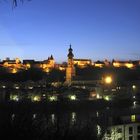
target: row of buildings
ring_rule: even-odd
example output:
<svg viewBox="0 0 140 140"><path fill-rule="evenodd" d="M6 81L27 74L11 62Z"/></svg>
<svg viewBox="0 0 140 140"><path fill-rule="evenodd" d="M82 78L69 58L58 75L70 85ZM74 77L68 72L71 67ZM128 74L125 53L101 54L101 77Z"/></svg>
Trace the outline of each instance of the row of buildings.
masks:
<svg viewBox="0 0 140 140"><path fill-rule="evenodd" d="M66 70L67 67L69 67L69 63L73 63L70 65L76 65L81 68L83 68L87 66L99 67L100 68L112 66L115 67L123 67L130 68L130 69L140 65L140 60L130 61L122 61L114 60L113 58L112 62L108 61L109 60L101 61L96 61L94 62L90 59L75 59L73 53L73 49L72 51L71 45L70 45L68 57L68 62L63 62L65 63L59 64L55 63L55 60L52 55L45 60L41 61L37 61L33 59L31 60L24 60L22 61L18 58L11 60L10 58L6 58L5 60L0 61L0 66L3 67L8 68L10 73L15 73L21 70L26 70L30 68L31 67L41 68L43 71L48 72L50 71L50 69L56 68L60 70Z"/></svg>

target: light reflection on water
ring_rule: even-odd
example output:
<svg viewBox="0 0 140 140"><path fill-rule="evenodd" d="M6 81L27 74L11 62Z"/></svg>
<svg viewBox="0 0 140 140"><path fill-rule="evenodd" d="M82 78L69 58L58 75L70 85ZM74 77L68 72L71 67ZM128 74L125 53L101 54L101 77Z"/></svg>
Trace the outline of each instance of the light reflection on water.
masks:
<svg viewBox="0 0 140 140"><path fill-rule="evenodd" d="M12 114L11 117L12 122L13 121L15 117L15 114Z"/></svg>
<svg viewBox="0 0 140 140"><path fill-rule="evenodd" d="M79 132L80 134L84 132L89 132L97 135L97 137L100 137L105 130L106 128L106 122L109 118L107 115L109 114L110 108L108 108L104 111L97 110L93 111L85 111L87 112L79 111L75 111L55 112L39 112L35 111L26 113L20 112L13 112L9 114L8 113L6 117L3 117L3 121L1 118L1 122L4 122L5 124L9 122L9 126L13 129L20 130L24 132L28 131L28 129L37 134L50 135L52 136L56 133L58 133L63 136L68 131L70 134L75 135L76 132ZM121 114L125 112L128 113L128 109L122 110L118 109L114 110L114 108L111 113L111 114L115 114L115 118L117 114L118 117L120 112L120 114ZM129 112L132 113L132 110ZM130 119L130 116L127 118ZM1 125L0 123L0 127L2 127ZM135 117L136 119L138 118L136 117Z"/></svg>
<svg viewBox="0 0 140 140"><path fill-rule="evenodd" d="M69 112L65 113L59 113L61 114L51 113L46 114L44 113L34 113L24 114L12 113L10 116L12 123L12 125L16 125L16 123L25 123L21 121L25 121L27 120L32 124L36 124L47 125L47 127L50 126L56 126L59 122L61 125L70 124L68 125L72 126L80 124L82 126L80 127L87 125L85 124L89 122L89 120L92 120L96 114L93 115L91 112L91 115L90 115L86 113L85 114L81 113L82 114L75 112Z"/></svg>
<svg viewBox="0 0 140 140"><path fill-rule="evenodd" d="M76 122L76 114L77 116L76 112L72 112L71 115L71 125L74 125Z"/></svg>
<svg viewBox="0 0 140 140"><path fill-rule="evenodd" d="M55 114L51 114L51 122L54 126L56 119L56 115Z"/></svg>
<svg viewBox="0 0 140 140"><path fill-rule="evenodd" d="M36 113L32 115L34 116L31 118L36 119L37 115Z"/></svg>

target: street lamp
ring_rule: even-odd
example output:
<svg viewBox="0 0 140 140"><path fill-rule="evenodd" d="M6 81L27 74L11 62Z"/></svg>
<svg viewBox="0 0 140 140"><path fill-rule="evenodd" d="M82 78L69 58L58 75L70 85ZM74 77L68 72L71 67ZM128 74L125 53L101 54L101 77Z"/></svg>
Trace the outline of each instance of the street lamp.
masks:
<svg viewBox="0 0 140 140"><path fill-rule="evenodd" d="M112 82L112 77L110 76L106 76L105 79L105 83L107 84L111 84Z"/></svg>

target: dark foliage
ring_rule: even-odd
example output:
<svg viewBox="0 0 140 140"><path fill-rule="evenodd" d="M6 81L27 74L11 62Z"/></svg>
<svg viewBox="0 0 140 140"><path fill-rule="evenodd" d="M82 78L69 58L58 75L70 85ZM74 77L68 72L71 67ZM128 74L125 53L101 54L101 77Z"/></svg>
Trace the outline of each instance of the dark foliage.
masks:
<svg viewBox="0 0 140 140"><path fill-rule="evenodd" d="M81 68L83 69L77 67L76 69L76 73L77 77L76 78L80 80L101 80L103 76L108 75L112 75L113 77L116 82L129 81L138 80L140 79L140 75L139 70L140 72L140 67L138 67L134 69L130 69L123 67L118 68L112 67L97 68L89 66L85 68Z"/></svg>

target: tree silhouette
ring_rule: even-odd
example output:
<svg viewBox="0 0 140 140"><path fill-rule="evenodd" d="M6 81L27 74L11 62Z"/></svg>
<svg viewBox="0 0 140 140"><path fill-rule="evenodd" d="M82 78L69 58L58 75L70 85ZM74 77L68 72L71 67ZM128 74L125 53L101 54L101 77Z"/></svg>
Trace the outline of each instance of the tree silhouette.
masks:
<svg viewBox="0 0 140 140"><path fill-rule="evenodd" d="M17 7L18 3L19 2L23 3L25 0L12 0L13 7ZM31 0L27 0L25 1L29 1Z"/></svg>

